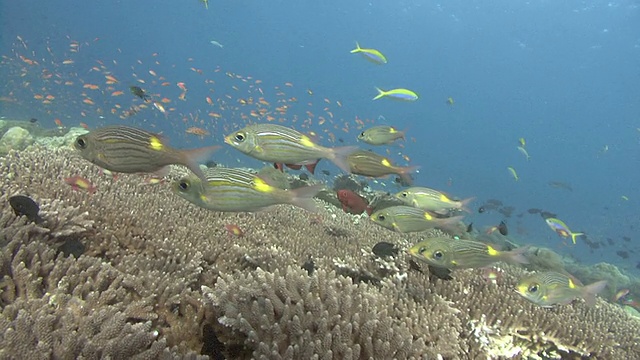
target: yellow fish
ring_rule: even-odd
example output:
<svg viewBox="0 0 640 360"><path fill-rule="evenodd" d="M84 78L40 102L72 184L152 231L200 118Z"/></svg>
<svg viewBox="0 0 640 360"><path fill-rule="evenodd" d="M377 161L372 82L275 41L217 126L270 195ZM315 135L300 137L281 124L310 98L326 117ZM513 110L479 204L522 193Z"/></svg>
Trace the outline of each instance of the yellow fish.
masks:
<svg viewBox="0 0 640 360"><path fill-rule="evenodd" d="M522 137L520 138L519 139L519 143L522 148L524 148L526 145L526 140Z"/></svg>
<svg viewBox="0 0 640 360"><path fill-rule="evenodd" d="M415 101L418 99L418 95L414 92L410 90L401 88L386 91L378 88L375 89L379 92L377 96L372 99L377 100L381 98L386 97L396 100L407 101Z"/></svg>
<svg viewBox="0 0 640 360"><path fill-rule="evenodd" d="M356 49L349 51L352 53L359 53L363 55L366 59L374 63L379 64L383 64L387 63L386 57L379 51L375 49L361 48L358 42L356 42Z"/></svg>
<svg viewBox="0 0 640 360"><path fill-rule="evenodd" d="M508 169L508 170L511 174L515 180L516 181L520 180L519 179L518 175L516 171L513 167L510 166L506 168Z"/></svg>

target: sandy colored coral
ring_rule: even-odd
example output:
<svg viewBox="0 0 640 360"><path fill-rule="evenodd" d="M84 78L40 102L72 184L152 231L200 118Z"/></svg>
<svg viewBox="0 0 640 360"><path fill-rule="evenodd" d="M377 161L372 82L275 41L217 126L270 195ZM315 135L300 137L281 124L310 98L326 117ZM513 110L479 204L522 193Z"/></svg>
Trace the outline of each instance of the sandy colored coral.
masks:
<svg viewBox="0 0 640 360"><path fill-rule="evenodd" d="M347 215L330 204L314 215L286 205L255 214L214 213L194 206L172 194L167 185L143 186L140 175L123 175L115 182L69 150L36 149L0 158L3 191L0 197L0 307L1 358L10 353L28 357L37 353L50 357L119 358L196 358L199 354L212 355L221 350L230 358L293 358L299 356L368 358L377 354L399 358L481 359L538 356L590 356L594 358L640 358L638 322L616 306L600 301L594 309L580 303L552 309L538 308L519 297L512 289L522 269L507 267L499 285L487 284L478 269L453 273L454 280L443 281L412 265L402 250L432 234L397 234L375 225L364 217ZM37 225L16 217L6 200L15 193L29 195L41 205L44 223ZM73 191L62 178L80 174L94 182L99 190L94 194ZM380 240L396 244L401 251L398 256L380 259L370 251ZM235 223L246 233L242 238L228 234L223 225ZM69 244L75 244L76 252L68 251ZM223 346L213 340L216 334Z"/></svg>

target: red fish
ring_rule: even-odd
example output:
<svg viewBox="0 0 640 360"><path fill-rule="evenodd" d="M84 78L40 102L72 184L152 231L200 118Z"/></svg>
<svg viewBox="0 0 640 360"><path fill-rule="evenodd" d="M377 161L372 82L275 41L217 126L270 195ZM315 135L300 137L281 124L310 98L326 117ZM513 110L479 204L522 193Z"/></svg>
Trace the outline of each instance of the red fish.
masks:
<svg viewBox="0 0 640 360"><path fill-rule="evenodd" d="M93 194L98 188L93 184L89 180L78 175L75 176L63 179L69 185L76 191L83 190L89 192L89 194Z"/></svg>
<svg viewBox="0 0 640 360"><path fill-rule="evenodd" d="M285 166L291 169L295 170L299 170L301 169L303 165L297 164L292 164L274 163L274 168L275 168L283 172ZM315 170L316 167L319 160L311 164L306 164L304 165L307 170L312 174L314 174Z"/></svg>
<svg viewBox="0 0 640 360"><path fill-rule="evenodd" d="M371 215L373 209L369 205L368 201L364 198L358 194L350 190L343 189L337 191L337 196L339 201L341 202L343 211L347 213L356 214L361 214L365 212L369 215Z"/></svg>

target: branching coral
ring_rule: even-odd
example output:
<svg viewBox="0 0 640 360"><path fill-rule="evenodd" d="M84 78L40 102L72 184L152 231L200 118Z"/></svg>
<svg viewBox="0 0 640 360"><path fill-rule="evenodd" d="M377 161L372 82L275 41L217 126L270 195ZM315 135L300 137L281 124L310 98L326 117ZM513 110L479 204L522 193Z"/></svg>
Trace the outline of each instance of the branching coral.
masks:
<svg viewBox="0 0 640 360"><path fill-rule="evenodd" d="M223 352L230 358L389 358L474 359L525 357L589 356L593 358L640 358L638 323L615 306L601 301L593 309L579 303L551 309L539 308L520 298L512 289L522 270L507 266L498 285L486 283L479 270L453 272L453 280L443 281L410 263L403 250L433 233L397 234L372 224L366 218L350 216L333 207L324 207L315 215L284 205L254 214L225 214L200 209L174 196L167 186L140 186L141 177L126 174L116 181L98 174L98 170L69 151L38 148L28 152L12 152L0 161L2 191L0 199L0 359L18 355L23 358L196 358L203 352L214 357ZM17 193L32 196L40 205L44 223L36 224L14 214L6 200ZM99 189L94 195L73 191L61 179L79 174L89 178ZM393 243L400 251L397 255L380 258L371 251L377 242ZM72 257L62 248L72 239L83 246ZM245 233L240 238L225 231L226 224L237 224Z"/></svg>

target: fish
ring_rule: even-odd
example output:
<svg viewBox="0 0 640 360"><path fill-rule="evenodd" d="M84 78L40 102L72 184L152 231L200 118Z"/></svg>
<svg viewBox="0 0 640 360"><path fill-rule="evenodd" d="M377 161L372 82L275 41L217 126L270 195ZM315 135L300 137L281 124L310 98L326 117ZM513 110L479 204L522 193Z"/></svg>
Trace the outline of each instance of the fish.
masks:
<svg viewBox="0 0 640 360"><path fill-rule="evenodd" d="M39 212L40 209L38 204L34 200L27 196L23 195L14 195L9 198L9 203L13 210L16 216L26 216L28 220L37 224L41 224L44 220L40 217Z"/></svg>
<svg viewBox="0 0 640 360"><path fill-rule="evenodd" d="M381 258L395 256L397 255L399 251L397 247L393 244L386 242L382 241L384 242L379 242L374 245L372 249L372 253Z"/></svg>
<svg viewBox="0 0 640 360"><path fill-rule="evenodd" d="M545 221L549 227L553 230L560 236L564 238L571 238L573 243L576 244L576 238L585 234L582 232L572 232L566 224L562 221L556 218L549 217L545 219Z"/></svg>
<svg viewBox="0 0 640 360"><path fill-rule="evenodd" d="M603 290L607 284L607 280L598 281L586 286L583 285L571 275L552 271L541 272L526 276L521 278L516 288L517 292L526 299L537 305L544 307L551 307L555 305L562 305L567 304L578 298L582 298L586 301L587 305L591 306L595 304L595 295Z"/></svg>
<svg viewBox="0 0 640 360"><path fill-rule="evenodd" d="M402 201L406 204L425 210L441 213L446 213L450 210L459 210L471 213L468 206L476 197L472 197L462 200L453 200L451 197L444 193L436 190L424 187L411 187L395 194L396 198Z"/></svg>
<svg viewBox="0 0 640 360"><path fill-rule="evenodd" d="M346 189L342 189L337 191L337 197L341 204L344 212L347 213L359 215L365 212L370 216L372 212L372 208L369 206L369 202L365 198L354 192L350 190Z"/></svg>
<svg viewBox="0 0 640 360"><path fill-rule="evenodd" d="M455 103L454 99L452 97L448 97L446 101L447 104L450 105L454 105Z"/></svg>
<svg viewBox="0 0 640 360"><path fill-rule="evenodd" d="M521 137L520 139L519 137L519 146L523 148L527 147L526 146L526 142L525 138Z"/></svg>
<svg viewBox="0 0 640 360"><path fill-rule="evenodd" d="M205 5L205 9L208 10L208 6L209 0L199 0Z"/></svg>
<svg viewBox="0 0 640 360"><path fill-rule="evenodd" d="M357 139L371 145L386 145L390 144L399 139L405 139L405 132L398 130L392 126L380 125L382 126L376 126L365 130L359 134Z"/></svg>
<svg viewBox="0 0 640 360"><path fill-rule="evenodd" d="M173 182L172 187L174 193L186 200L200 207L214 211L233 212L252 212L259 211L278 204L288 204L302 208L312 212L318 212L318 207L313 198L317 193L325 188L324 184L313 185L290 190L284 190L271 185L258 175L240 169L215 167L205 170L206 179L203 183L197 176L186 176Z"/></svg>
<svg viewBox="0 0 640 360"><path fill-rule="evenodd" d="M226 223L225 228L229 234L238 237L242 237L244 236L244 232L238 225L234 224L227 224Z"/></svg>
<svg viewBox="0 0 640 360"><path fill-rule="evenodd" d="M247 155L263 161L296 165L307 165L316 163L323 158L328 159L345 172L350 172L347 156L359 149L354 146L350 146L330 148L319 145L312 141L310 137L294 129L274 124L254 124L230 134L225 137L225 143Z"/></svg>
<svg viewBox="0 0 640 360"><path fill-rule="evenodd" d="M486 234L490 234L497 230L501 235L506 236L508 235L508 228L505 222L503 221L501 221L501 222L499 225L490 227L486 232Z"/></svg>
<svg viewBox="0 0 640 360"><path fill-rule="evenodd" d="M64 179L65 183L71 186L74 191L78 191L82 190L86 191L90 194L94 194L97 189L97 187L89 180L85 178L78 175L73 176Z"/></svg>
<svg viewBox="0 0 640 360"><path fill-rule="evenodd" d="M353 174L377 178L387 176L393 174L399 175L405 183L410 184L412 183L411 173L419 169L419 166L413 166L403 167L394 165L389 159L385 157L370 151L360 150L350 153L347 157L347 161L349 165L349 172Z"/></svg>
<svg viewBox="0 0 640 360"><path fill-rule="evenodd" d="M385 56L379 51L375 49L365 48L361 48L358 42L356 40L356 48L350 51L350 53L357 53L361 54L366 59L374 63L379 64L386 64L387 60Z"/></svg>
<svg viewBox="0 0 640 360"><path fill-rule="evenodd" d="M150 101L150 97L143 89L138 86L130 86L130 88L129 88L132 94L140 98L146 102L148 102Z"/></svg>
<svg viewBox="0 0 640 360"><path fill-rule="evenodd" d="M370 219L375 223L386 228L400 233L417 232L423 231L434 228L447 229L453 229L461 220L464 216L457 216L445 218L439 218L427 211L409 206L400 205L389 207L376 211L370 215Z"/></svg>
<svg viewBox="0 0 640 360"><path fill-rule="evenodd" d="M518 146L517 148L525 157L528 162L530 160L530 156L525 148L521 146Z"/></svg>
<svg viewBox="0 0 640 360"><path fill-rule="evenodd" d="M198 163L209 159L220 146L212 146L189 150L179 150L169 146L159 135L138 128L122 125L117 125L100 128L79 136L74 140L74 146L83 158L100 167L114 172L125 173L155 173L161 177L169 171L167 166L172 164L185 166L195 174L202 179L206 179Z"/></svg>
<svg viewBox="0 0 640 360"><path fill-rule="evenodd" d="M378 95L371 100L377 100L381 98L386 97L396 100L405 101L414 101L418 100L419 96L414 92L410 90L401 88L394 89L386 91L376 87L377 92L378 90Z"/></svg>
<svg viewBox="0 0 640 360"><path fill-rule="evenodd" d="M565 190L572 192L572 186L568 183L557 181L551 181L548 183L550 187L558 189Z"/></svg>
<svg viewBox="0 0 640 360"><path fill-rule="evenodd" d="M518 175L514 167L508 166L507 169L515 180L515 181L519 181L519 179Z"/></svg>
<svg viewBox="0 0 640 360"><path fill-rule="evenodd" d="M222 44L215 40L211 40L210 43L218 47L223 48L224 46Z"/></svg>
<svg viewBox="0 0 640 360"><path fill-rule="evenodd" d="M525 247L518 248L510 251L501 251L488 244L479 241L458 239L457 240L441 237L436 238L430 238L416 244L408 250L410 255L419 260L433 266L451 269L482 268L499 261L502 261L514 264L526 264L530 262L525 255L529 248Z"/></svg>

